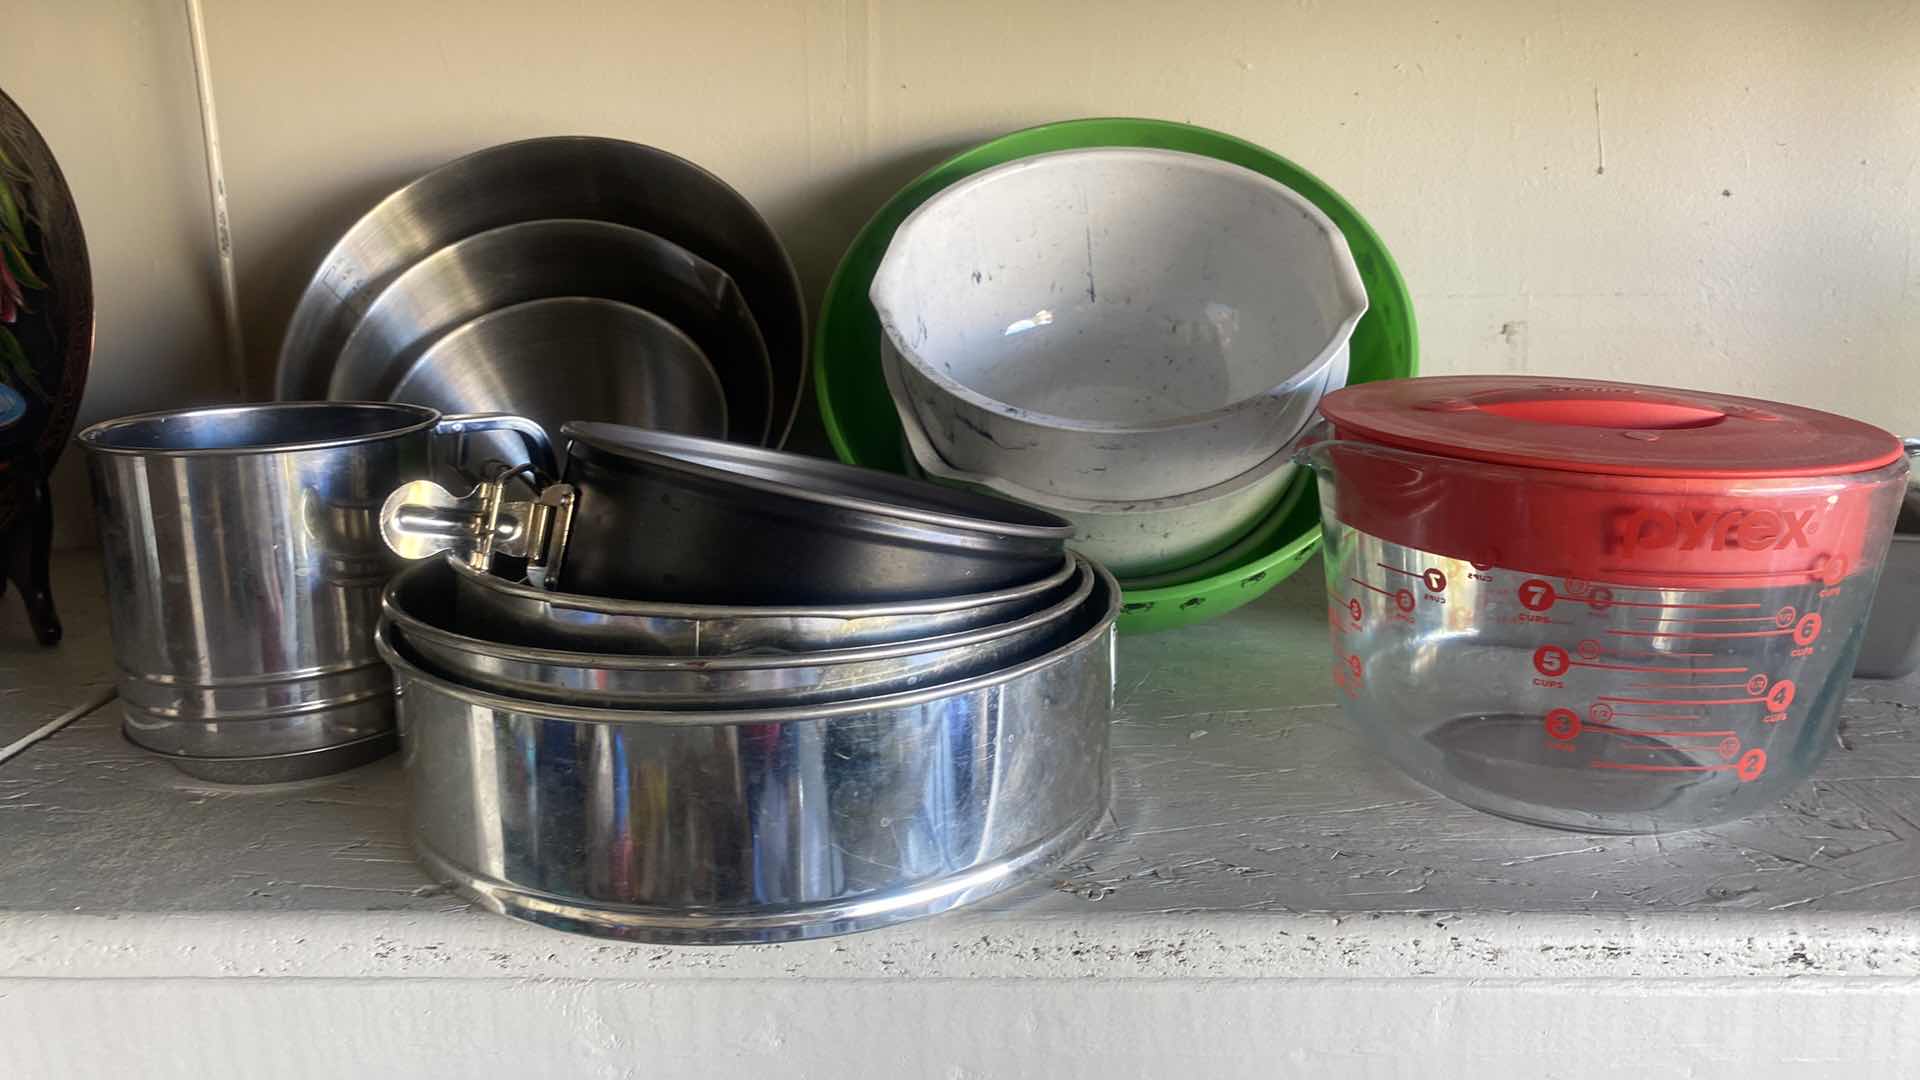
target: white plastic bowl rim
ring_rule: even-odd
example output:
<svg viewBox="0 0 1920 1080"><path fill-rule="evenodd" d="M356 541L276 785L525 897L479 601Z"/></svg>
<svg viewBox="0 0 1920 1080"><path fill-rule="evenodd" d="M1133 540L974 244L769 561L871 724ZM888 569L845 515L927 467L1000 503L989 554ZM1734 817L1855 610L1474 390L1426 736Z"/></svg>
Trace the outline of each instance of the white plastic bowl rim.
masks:
<svg viewBox="0 0 1920 1080"><path fill-rule="evenodd" d="M1008 173L1098 157L1114 157L1176 161L1195 170L1235 176L1292 204L1320 230L1332 249L1335 283L1350 309L1311 362L1283 382L1256 395L1246 396L1209 411L1144 424L1067 418L1023 408L981 394L931 366L919 363L897 328L893 313L881 299L884 281L898 273L898 261L884 256L868 295L883 328L899 355L921 376L948 393L981 409L1025 422L1070 431L1096 433L1136 433L1157 432L1204 424L1231 414L1258 397L1283 397L1297 391L1323 372L1336 353L1347 345L1354 329L1369 307L1369 299L1343 232L1321 209L1289 187L1254 170L1207 156L1169 150L1141 148L1098 148L1057 151L1016 160L976 174L941 191L902 221L889 244L888 257L920 220L945 199L961 196Z"/></svg>
<svg viewBox="0 0 1920 1080"><path fill-rule="evenodd" d="M881 367L912 457L926 473L943 480L978 486L1026 504L1065 514L1143 514L1180 510L1227 498L1254 485L1290 463L1300 436L1312 427L1311 423L1294 436L1278 451L1251 469L1211 485L1185 494L1144 500L1097 500L1043 493L1006 478L981 474L952 466L943 459L931 442L905 393L896 366L900 355L883 343Z"/></svg>

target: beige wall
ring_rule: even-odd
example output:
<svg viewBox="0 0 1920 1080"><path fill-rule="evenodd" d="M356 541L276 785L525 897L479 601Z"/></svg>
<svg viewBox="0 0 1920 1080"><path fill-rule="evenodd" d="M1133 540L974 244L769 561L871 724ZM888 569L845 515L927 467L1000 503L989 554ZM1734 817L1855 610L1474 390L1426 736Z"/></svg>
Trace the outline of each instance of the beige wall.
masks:
<svg viewBox="0 0 1920 1080"><path fill-rule="evenodd" d="M334 235L394 184L460 152L513 137L560 132L606 133L654 143L709 165L757 201L789 242L814 300L849 236L892 188L951 150L996 132L1050 119L1095 114L1159 115L1223 128L1286 152L1346 193L1387 239L1415 290L1428 371L1529 370L1689 384L1805 401L1920 434L1920 269L1911 257L1920 217L1920 9L1858 2L1586 3L1476 2L944 3L403 0L306 4L205 0L254 392L262 394L293 297ZM219 383L206 222L185 33L178 4L29 1L26 22L55 45L91 56L83 81L47 53L0 37L0 82L38 112L75 178L103 266L102 363L88 406L93 413L168 403Z"/></svg>
<svg viewBox="0 0 1920 1080"><path fill-rule="evenodd" d="M223 356L199 112L186 24L180 0L8 0L0 6L0 86L30 115L59 160L81 214L94 273L97 313L96 347L79 423L135 411L231 397ZM85 541L91 534L83 454L70 449L57 468L55 496L61 539Z"/></svg>

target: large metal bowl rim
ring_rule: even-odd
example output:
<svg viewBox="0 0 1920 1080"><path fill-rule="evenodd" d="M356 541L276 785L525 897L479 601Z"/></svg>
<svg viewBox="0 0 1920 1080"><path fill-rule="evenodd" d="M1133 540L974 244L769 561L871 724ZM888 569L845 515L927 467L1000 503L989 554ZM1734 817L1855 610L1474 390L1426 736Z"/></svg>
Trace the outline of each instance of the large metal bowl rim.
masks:
<svg viewBox="0 0 1920 1080"><path fill-rule="evenodd" d="M473 581L488 590L516 598L596 615L683 619L693 621L799 618L854 620L870 618L938 614L1015 601L1043 593L1066 583L1077 570L1074 556L1065 556L1058 570L1031 583L993 591L926 600L840 606L733 606L682 604L605 598L573 593L553 592L474 568L450 555L445 558L458 575Z"/></svg>
<svg viewBox="0 0 1920 1080"><path fill-rule="evenodd" d="M947 650L991 642L1070 616L1091 594L1095 578L1091 570L1082 570L1078 586L1067 596L1045 608L1021 617L971 630L892 643L806 652L739 654L710 657L689 657L600 653L503 644L487 641L435 626L406 610L397 599L405 574L390 582L382 594L382 613L410 636L433 640L464 653L509 660L573 667L628 671L720 671L820 667L869 662Z"/></svg>
<svg viewBox="0 0 1920 1080"><path fill-rule="evenodd" d="M427 671L403 653L404 635L398 647L390 640L390 627L383 625L375 630L375 643L383 659L401 675L421 682L457 700L484 708L553 719L591 723L646 724L693 727L775 723L817 720L867 714L927 704L1007 683L1064 661L1111 634L1121 608L1121 592L1113 576L1097 563L1089 563L1105 590L1105 606L1097 623L1071 641L1038 657L995 672L903 693L812 706L754 710L683 711L679 712L600 708L531 702L473 689Z"/></svg>

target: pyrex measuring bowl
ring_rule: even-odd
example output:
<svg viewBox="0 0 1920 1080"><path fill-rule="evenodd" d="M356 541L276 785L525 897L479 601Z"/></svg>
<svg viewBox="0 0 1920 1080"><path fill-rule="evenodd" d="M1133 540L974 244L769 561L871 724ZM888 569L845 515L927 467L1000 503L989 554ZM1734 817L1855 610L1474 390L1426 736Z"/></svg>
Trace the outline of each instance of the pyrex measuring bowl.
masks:
<svg viewBox="0 0 1920 1080"><path fill-rule="evenodd" d="M1862 424L1787 406L1583 380L1418 379L1356 388L1326 402L1331 428L1301 453L1319 479L1335 685L1346 716L1396 764L1420 782L1475 807L1515 819L1591 832L1656 832L1730 821L1777 800L1809 773L1829 748L1907 474L1898 439ZM1748 468L1729 463L1755 451Z"/></svg>

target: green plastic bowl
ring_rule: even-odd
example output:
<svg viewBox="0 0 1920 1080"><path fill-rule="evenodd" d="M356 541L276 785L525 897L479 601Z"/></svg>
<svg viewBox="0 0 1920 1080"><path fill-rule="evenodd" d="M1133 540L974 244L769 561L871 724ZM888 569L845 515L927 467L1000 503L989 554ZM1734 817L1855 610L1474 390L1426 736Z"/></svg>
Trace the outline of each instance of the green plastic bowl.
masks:
<svg viewBox="0 0 1920 1080"><path fill-rule="evenodd" d="M899 224L928 199L958 180L1009 161L1055 151L1099 147L1145 147L1190 152L1238 164L1283 183L1322 209L1344 232L1369 296L1369 310L1351 335L1349 383L1408 377L1417 372L1418 341L1411 298L1395 263L1378 236L1346 201L1303 168L1250 142L1204 128L1161 120L1106 118L1053 123L1015 132L961 153L919 177L891 198L858 233L829 283L816 331L813 354L816 393L825 430L838 456L847 463L905 473L900 426L879 366L881 328L867 295L872 279ZM1270 543L1238 565L1190 582L1149 589L1126 589L1119 629L1130 634L1169 629L1221 615L1258 597L1306 562L1320 539L1317 498L1302 498L1288 511L1281 527L1271 530Z"/></svg>

